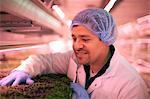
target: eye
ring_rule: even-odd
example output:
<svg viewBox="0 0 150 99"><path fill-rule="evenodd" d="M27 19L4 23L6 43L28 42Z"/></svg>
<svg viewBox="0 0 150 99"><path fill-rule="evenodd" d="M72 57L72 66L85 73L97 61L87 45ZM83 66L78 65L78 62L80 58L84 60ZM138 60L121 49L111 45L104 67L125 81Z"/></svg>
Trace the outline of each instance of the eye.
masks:
<svg viewBox="0 0 150 99"><path fill-rule="evenodd" d="M90 39L81 39L85 42L91 41L90 40Z"/></svg>

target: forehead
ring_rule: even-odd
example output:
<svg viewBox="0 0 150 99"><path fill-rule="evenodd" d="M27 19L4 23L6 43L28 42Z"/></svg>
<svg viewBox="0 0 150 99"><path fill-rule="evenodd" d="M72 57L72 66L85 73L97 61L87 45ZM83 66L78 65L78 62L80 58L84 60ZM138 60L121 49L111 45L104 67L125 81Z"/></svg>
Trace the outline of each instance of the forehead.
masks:
<svg viewBox="0 0 150 99"><path fill-rule="evenodd" d="M81 25L78 26L76 26L72 28L72 36L74 36L79 37L77 36L86 37L96 37L94 36L98 37L88 29L85 27Z"/></svg>

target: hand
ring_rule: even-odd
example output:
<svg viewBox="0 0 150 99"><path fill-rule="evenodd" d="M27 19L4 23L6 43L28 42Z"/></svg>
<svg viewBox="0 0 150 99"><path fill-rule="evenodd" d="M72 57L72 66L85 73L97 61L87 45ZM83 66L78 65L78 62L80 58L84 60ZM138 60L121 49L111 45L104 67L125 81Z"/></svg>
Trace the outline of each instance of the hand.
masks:
<svg viewBox="0 0 150 99"><path fill-rule="evenodd" d="M30 75L22 71L16 71L18 70L14 71L7 76L0 80L0 86L5 86L10 85L15 86L21 83L25 83L30 84L34 83L34 81L30 79L32 78L29 76Z"/></svg>
<svg viewBox="0 0 150 99"><path fill-rule="evenodd" d="M77 83L71 83L71 87L76 96L76 99L90 99L88 94L86 90L80 85Z"/></svg>

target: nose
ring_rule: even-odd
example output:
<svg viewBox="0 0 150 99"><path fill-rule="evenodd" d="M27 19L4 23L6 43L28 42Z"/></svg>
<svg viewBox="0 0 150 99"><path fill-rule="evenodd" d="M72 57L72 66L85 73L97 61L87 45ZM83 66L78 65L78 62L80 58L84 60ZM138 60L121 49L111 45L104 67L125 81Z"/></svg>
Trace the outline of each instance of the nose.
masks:
<svg viewBox="0 0 150 99"><path fill-rule="evenodd" d="M79 50L83 48L84 46L82 42L78 40L77 40L73 42L73 47L75 50Z"/></svg>

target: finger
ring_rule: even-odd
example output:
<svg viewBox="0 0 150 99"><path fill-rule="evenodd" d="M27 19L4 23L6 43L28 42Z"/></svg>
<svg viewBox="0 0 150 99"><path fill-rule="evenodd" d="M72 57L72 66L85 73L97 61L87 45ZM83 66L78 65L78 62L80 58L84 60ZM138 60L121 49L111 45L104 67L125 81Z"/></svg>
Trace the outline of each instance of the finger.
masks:
<svg viewBox="0 0 150 99"><path fill-rule="evenodd" d="M71 83L71 86L70 87L74 89L76 86L76 84L75 83Z"/></svg>
<svg viewBox="0 0 150 99"><path fill-rule="evenodd" d="M34 82L31 78L27 78L26 83L29 84L29 85L34 83Z"/></svg>
<svg viewBox="0 0 150 99"><path fill-rule="evenodd" d="M22 81L21 80L20 78L16 78L12 85L13 86L20 85L18 84Z"/></svg>
<svg viewBox="0 0 150 99"><path fill-rule="evenodd" d="M71 87L74 91L78 91L79 90L81 86L77 83L71 83Z"/></svg>
<svg viewBox="0 0 150 99"><path fill-rule="evenodd" d="M78 91L80 90L77 90L77 88L75 84L71 84L72 91L77 95L80 93Z"/></svg>
<svg viewBox="0 0 150 99"><path fill-rule="evenodd" d="M15 78L7 77L4 79L3 80L1 83L1 87L2 86L10 85L14 82Z"/></svg>
<svg viewBox="0 0 150 99"><path fill-rule="evenodd" d="M74 88L76 85L76 83L71 83L71 88Z"/></svg>
<svg viewBox="0 0 150 99"><path fill-rule="evenodd" d="M2 78L0 81L0 86L2 83L3 82L8 78L6 77Z"/></svg>

